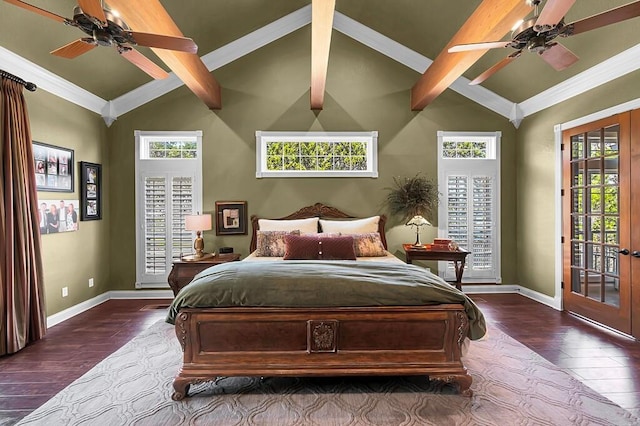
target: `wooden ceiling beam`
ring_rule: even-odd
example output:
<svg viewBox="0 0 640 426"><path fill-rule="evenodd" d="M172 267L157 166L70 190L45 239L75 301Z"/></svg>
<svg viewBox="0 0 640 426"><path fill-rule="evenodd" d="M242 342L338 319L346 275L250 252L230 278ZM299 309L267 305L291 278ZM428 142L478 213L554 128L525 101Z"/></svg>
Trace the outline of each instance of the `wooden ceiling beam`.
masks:
<svg viewBox="0 0 640 426"><path fill-rule="evenodd" d="M209 109L218 109L222 108L220 86L197 54L155 48L151 49L182 81L189 88L202 100ZM138 1L122 0L106 0L110 7L116 10L125 22L135 31L183 37L184 36L171 17L158 0L142 0Z"/></svg>
<svg viewBox="0 0 640 426"><path fill-rule="evenodd" d="M524 0L483 0L483 1L445 47L416 83L411 90L411 110L422 110L447 88L483 55L487 50L461 52L457 53L449 53L448 49L454 45L499 40L520 20L525 18L532 9Z"/></svg>
<svg viewBox="0 0 640 426"><path fill-rule="evenodd" d="M335 8L335 0L312 0L312 15L311 66L311 76L310 99L311 109L317 110L321 110L323 106L328 66L329 55Z"/></svg>

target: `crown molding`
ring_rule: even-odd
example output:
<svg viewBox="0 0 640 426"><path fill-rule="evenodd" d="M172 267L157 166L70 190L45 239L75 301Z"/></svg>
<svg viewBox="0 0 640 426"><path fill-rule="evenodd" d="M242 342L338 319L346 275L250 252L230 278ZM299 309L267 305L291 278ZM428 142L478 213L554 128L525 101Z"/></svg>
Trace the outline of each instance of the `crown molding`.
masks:
<svg viewBox="0 0 640 426"><path fill-rule="evenodd" d="M334 16L334 29L396 61L421 74L432 64L432 60L409 48L356 21L337 11ZM508 119L513 108L514 103L481 86L469 86L470 80L460 76L449 88Z"/></svg>
<svg viewBox="0 0 640 426"><path fill-rule="evenodd" d="M618 78L636 70L640 68L640 44L630 48L544 91L524 101L519 104L525 118L528 116L586 92L594 88Z"/></svg>
<svg viewBox="0 0 640 426"><path fill-rule="evenodd" d="M36 84L38 88L43 90L96 113L100 114L107 101L30 61L1 46L0 47L0 63L4 70Z"/></svg>

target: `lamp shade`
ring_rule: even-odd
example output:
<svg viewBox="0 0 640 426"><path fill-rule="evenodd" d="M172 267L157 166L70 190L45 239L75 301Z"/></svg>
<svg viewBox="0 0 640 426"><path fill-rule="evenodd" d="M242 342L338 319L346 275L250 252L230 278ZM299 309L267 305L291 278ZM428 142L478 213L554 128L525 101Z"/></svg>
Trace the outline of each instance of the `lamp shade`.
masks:
<svg viewBox="0 0 640 426"><path fill-rule="evenodd" d="M212 219L210 214L197 214L195 215L189 215L185 216L185 230L194 231L203 231L212 229Z"/></svg>
<svg viewBox="0 0 640 426"><path fill-rule="evenodd" d="M420 215L416 215L405 224L408 226L418 226L418 227L422 226L427 225L431 226L431 223L422 216Z"/></svg>

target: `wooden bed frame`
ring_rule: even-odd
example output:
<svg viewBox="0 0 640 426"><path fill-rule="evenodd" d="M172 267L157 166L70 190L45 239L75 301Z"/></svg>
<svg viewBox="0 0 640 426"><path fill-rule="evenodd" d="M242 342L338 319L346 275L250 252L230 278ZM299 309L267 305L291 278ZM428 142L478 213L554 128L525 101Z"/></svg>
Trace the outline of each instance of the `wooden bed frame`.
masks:
<svg viewBox="0 0 640 426"><path fill-rule="evenodd" d="M189 385L227 376L340 376L367 375L427 375L431 378L454 384L463 395L470 396L472 379L461 361L461 350L469 325L462 304L441 304L426 306L351 307L315 308L187 308L180 311L176 320L175 330L184 353L183 365L173 384L174 388L173 399L180 400L188 396ZM345 213L322 204L317 204L280 219L294 219L318 216L324 218L351 218ZM258 217L252 216L253 231L251 249L255 249ZM384 219L381 215L380 234L385 246Z"/></svg>

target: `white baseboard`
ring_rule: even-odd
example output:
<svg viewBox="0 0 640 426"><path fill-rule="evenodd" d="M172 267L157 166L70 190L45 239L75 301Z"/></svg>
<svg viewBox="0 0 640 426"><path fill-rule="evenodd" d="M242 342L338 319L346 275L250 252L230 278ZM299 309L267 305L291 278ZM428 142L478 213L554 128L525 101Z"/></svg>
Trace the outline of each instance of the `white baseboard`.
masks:
<svg viewBox="0 0 640 426"><path fill-rule="evenodd" d="M562 310L562 301L560 297L552 297L536 291L517 285L466 285L462 284L462 290L468 294L488 294L511 293L518 293L528 298L560 311Z"/></svg>
<svg viewBox="0 0 640 426"><path fill-rule="evenodd" d="M93 298L78 304L52 315L47 317L47 328L52 327L98 305L110 299L108 291Z"/></svg>
<svg viewBox="0 0 640 426"><path fill-rule="evenodd" d="M52 327L83 312L111 299L172 299L174 296L172 290L121 290L119 291L109 291L57 313L47 317L47 328ZM465 293L470 294L487 294L510 293L518 293L533 300L558 310L562 310L561 299L551 297L530 289L517 285L463 285L462 288Z"/></svg>
<svg viewBox="0 0 640 426"><path fill-rule="evenodd" d="M52 327L77 315L111 299L173 299L173 292L170 290L136 290L134 291L108 291L86 301L80 303L55 314L47 317L47 328Z"/></svg>

